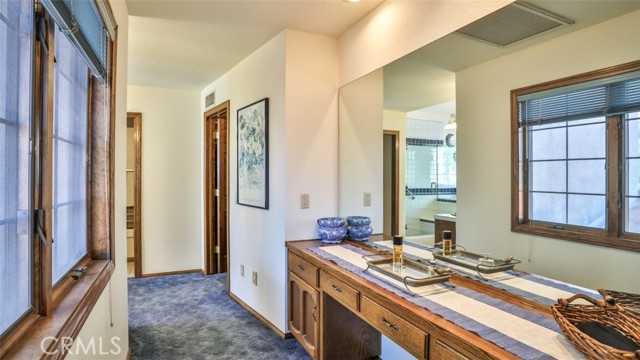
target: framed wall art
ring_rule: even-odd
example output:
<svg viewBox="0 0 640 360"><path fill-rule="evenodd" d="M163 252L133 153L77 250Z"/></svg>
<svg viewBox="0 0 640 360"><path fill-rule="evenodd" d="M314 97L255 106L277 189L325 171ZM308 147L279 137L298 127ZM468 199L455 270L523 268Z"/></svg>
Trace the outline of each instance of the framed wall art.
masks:
<svg viewBox="0 0 640 360"><path fill-rule="evenodd" d="M268 209L269 192L268 181L268 118L269 111L268 98L265 98L242 108L237 111L237 204L264 209Z"/></svg>

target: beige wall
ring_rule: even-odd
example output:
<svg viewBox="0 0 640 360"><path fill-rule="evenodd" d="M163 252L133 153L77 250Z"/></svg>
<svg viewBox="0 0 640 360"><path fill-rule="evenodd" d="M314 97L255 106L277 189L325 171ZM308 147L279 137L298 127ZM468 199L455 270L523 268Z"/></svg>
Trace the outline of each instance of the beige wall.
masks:
<svg viewBox="0 0 640 360"><path fill-rule="evenodd" d="M383 229L383 90L383 72L381 68L340 89L339 120L339 215L345 217L354 215L359 216L367 216L371 218L371 224L374 233L382 233ZM371 193L371 206L363 206L363 196L365 192Z"/></svg>
<svg viewBox="0 0 640 360"><path fill-rule="evenodd" d="M80 355L69 354L65 359L74 360L93 360L102 358L125 359L129 348L128 333L127 269L126 248L126 146L116 146L115 155L115 184L114 195L115 217L115 270L109 283L99 298L78 335L85 345L93 338L96 343L101 339L105 345L110 344L113 339L119 346L121 350L118 354L99 356L91 354L84 355L75 347L79 344L74 344L73 352ZM126 140L127 59L128 47L128 11L125 1L119 0L111 0L111 5L118 27L117 68L115 109L116 123L115 132L116 144L124 144ZM116 352L117 348L104 346L103 350Z"/></svg>
<svg viewBox="0 0 640 360"><path fill-rule="evenodd" d="M457 73L458 164L457 231L458 241L471 249L481 249L499 257L512 256L525 260L519 268L592 288L603 287L639 293L640 285L637 275L640 271L640 254L628 251L609 250L605 248L542 237L522 235L510 231L510 200L510 90L640 59L640 10L621 17L465 70Z"/></svg>
<svg viewBox="0 0 640 360"><path fill-rule="evenodd" d="M201 131L200 94L196 91L181 90L129 85L127 111L142 113L142 232L142 274L198 269L202 269L201 255L203 251L201 230L203 220L200 205L203 187L201 173Z"/></svg>

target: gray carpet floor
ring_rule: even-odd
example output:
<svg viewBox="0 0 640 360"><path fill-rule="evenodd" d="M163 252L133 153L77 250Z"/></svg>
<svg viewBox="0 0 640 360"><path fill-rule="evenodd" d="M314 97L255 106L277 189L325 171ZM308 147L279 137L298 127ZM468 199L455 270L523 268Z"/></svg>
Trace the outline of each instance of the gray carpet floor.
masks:
<svg viewBox="0 0 640 360"><path fill-rule="evenodd" d="M201 274L186 274L128 280L129 320L129 337L132 356L133 360L194 360L227 359L306 359L310 358L295 339L284 340L228 296L226 292L226 273L206 277Z"/></svg>

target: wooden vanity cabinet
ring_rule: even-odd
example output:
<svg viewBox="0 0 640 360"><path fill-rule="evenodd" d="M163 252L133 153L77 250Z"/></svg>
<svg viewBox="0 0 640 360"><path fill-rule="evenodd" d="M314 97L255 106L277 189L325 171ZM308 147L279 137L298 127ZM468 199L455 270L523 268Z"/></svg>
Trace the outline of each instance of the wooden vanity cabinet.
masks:
<svg viewBox="0 0 640 360"><path fill-rule="evenodd" d="M292 334L314 359L318 359L318 342L320 326L320 310L318 284L318 268L294 254L289 253L288 257L289 271L289 322L288 327Z"/></svg>

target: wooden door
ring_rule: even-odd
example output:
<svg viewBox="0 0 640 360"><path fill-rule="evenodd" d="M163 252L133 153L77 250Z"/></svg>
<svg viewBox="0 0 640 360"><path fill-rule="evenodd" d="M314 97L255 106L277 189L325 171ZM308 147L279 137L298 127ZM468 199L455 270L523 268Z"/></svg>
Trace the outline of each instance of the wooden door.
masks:
<svg viewBox="0 0 640 360"><path fill-rule="evenodd" d="M227 272L228 264L228 125L229 103L228 101L213 108L205 113L205 238L205 274L211 274Z"/></svg>

